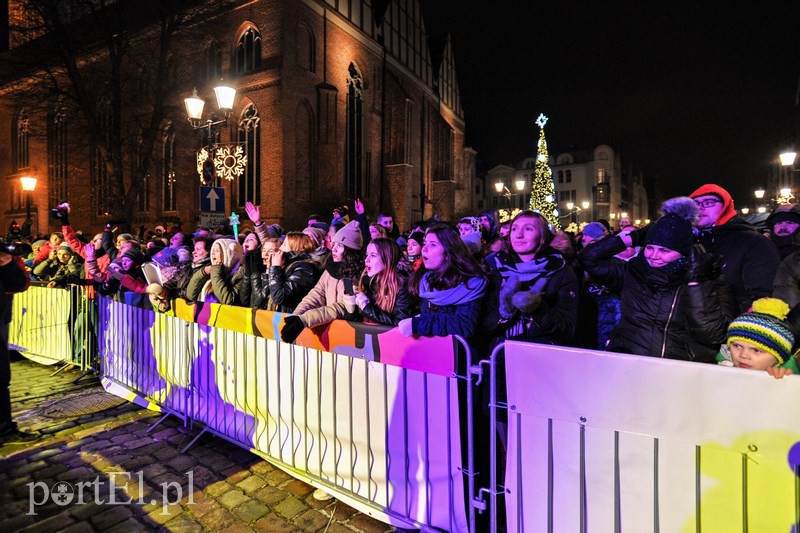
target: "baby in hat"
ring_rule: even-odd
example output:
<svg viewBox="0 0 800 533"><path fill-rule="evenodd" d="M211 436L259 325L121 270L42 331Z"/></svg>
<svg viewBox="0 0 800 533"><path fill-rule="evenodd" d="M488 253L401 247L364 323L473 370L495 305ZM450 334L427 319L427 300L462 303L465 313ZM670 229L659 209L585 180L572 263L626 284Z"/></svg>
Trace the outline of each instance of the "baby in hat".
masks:
<svg viewBox="0 0 800 533"><path fill-rule="evenodd" d="M776 298L762 298L753 302L751 309L735 319L729 326L726 344L722 346L717 358L719 364L757 370L764 370L777 379L793 373L798 373L798 368L792 352L795 336L785 319L790 310L786 303Z"/></svg>

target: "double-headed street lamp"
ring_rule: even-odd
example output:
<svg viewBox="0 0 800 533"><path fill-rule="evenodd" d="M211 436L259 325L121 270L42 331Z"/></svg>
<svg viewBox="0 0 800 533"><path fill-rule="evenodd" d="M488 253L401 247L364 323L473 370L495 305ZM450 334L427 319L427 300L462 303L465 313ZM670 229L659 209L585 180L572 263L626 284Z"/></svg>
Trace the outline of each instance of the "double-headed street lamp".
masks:
<svg viewBox="0 0 800 533"><path fill-rule="evenodd" d="M202 116L205 105L205 101L198 96L195 88L192 95L184 100L189 122L195 130L205 129L208 145L212 144L215 135L219 128L226 124L228 119L232 112L236 93L234 88L225 85L221 85L214 88L219 111L222 115L221 118L213 113L203 122Z"/></svg>
<svg viewBox="0 0 800 533"><path fill-rule="evenodd" d="M572 201L566 203L567 207L570 212L571 221L577 224L579 220L578 214L582 211L588 210L591 205L589 201L585 200L581 202L581 207L575 205Z"/></svg>
<svg viewBox="0 0 800 533"><path fill-rule="evenodd" d="M504 196L508 202L509 210L512 209L512 197L518 194L521 194L525 187L525 179L516 179L515 182L515 188L518 193L513 193L506 187L505 183L501 180L494 184L496 192L500 195Z"/></svg>

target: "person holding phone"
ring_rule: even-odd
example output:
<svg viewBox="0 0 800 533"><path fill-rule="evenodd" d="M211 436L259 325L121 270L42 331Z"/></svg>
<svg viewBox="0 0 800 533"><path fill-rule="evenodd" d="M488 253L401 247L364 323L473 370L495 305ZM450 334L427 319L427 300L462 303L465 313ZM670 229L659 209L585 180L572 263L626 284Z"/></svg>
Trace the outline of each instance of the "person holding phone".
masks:
<svg viewBox="0 0 800 533"><path fill-rule="evenodd" d="M414 315L412 301L407 289L407 276L399 266L402 259L402 253L397 243L387 238L375 238L367 245L364 270L358 284L359 293L353 294L352 287L345 291L344 302L348 313L346 320L362 320L367 323L395 326L402 320Z"/></svg>
<svg viewBox="0 0 800 533"><path fill-rule="evenodd" d="M345 283L349 282L348 289L352 295L352 284L360 275L364 268L363 238L357 221L351 221L334 234L332 238L331 255L325 264L323 273L314 287L295 308L293 314L284 320L284 326L281 331L282 342L292 343L306 327L313 327L329 323L334 320L345 318L347 312L344 301L345 291Z"/></svg>

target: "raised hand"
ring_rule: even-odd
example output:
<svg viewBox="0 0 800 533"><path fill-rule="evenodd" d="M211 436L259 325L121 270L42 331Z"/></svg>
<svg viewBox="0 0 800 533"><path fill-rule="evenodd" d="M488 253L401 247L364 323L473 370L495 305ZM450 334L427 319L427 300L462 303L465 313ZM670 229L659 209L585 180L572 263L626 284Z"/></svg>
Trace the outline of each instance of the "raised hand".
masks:
<svg viewBox="0 0 800 533"><path fill-rule="evenodd" d="M246 213L251 221L256 225L260 225L261 223L260 207L255 205L251 202L247 201L245 205L245 209Z"/></svg>
<svg viewBox="0 0 800 533"><path fill-rule="evenodd" d="M365 209L363 203L360 199L356 198L354 202L354 206L355 210L358 215L362 215L365 213Z"/></svg>
<svg viewBox="0 0 800 533"><path fill-rule="evenodd" d="M84 245L83 249L85 258L87 261L91 261L95 260L95 249L93 244L92 243L88 243Z"/></svg>
<svg viewBox="0 0 800 533"><path fill-rule="evenodd" d="M284 263L284 252L279 249L274 252L271 257L271 266L283 267Z"/></svg>

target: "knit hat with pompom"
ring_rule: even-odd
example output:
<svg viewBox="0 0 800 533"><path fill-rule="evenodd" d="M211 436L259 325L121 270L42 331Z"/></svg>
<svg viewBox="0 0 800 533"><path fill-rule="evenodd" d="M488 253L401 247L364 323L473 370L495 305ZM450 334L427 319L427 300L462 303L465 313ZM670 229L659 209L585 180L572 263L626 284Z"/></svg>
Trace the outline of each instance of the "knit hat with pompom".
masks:
<svg viewBox="0 0 800 533"><path fill-rule="evenodd" d="M646 244L657 245L680 253L685 256L689 255L695 242L695 237L693 231L693 226L699 211L697 205L690 197L677 197L665 201L662 205L661 211L663 215L648 230L645 239Z"/></svg>
<svg viewBox="0 0 800 533"><path fill-rule="evenodd" d="M789 360L795 338L785 319L790 310L789 306L782 300L774 298L762 298L753 302L752 307L749 311L736 318L729 326L727 342L728 346L733 342L737 340L750 343L771 354L778 360L778 364L784 364Z"/></svg>

